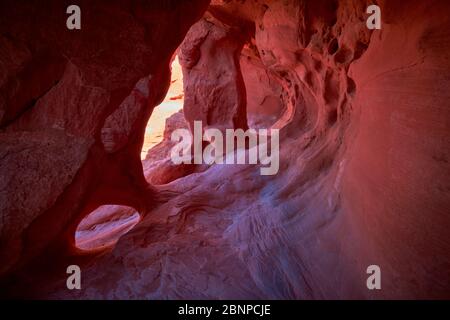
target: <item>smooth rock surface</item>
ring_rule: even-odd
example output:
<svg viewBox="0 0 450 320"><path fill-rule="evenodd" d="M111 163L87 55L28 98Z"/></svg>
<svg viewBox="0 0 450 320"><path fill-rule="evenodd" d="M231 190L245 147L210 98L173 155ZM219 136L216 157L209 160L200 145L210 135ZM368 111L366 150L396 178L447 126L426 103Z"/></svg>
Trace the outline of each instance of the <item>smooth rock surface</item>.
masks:
<svg viewBox="0 0 450 320"><path fill-rule="evenodd" d="M380 1L383 22L381 31L368 31L366 24L368 1L213 0L206 14L205 2L153 1L146 4L131 1L127 10L117 2L102 9L109 13L108 18L86 16L86 26L98 25L93 34L80 34L76 41L57 35L51 19L42 31L29 24L17 25L33 5L10 5L17 9L0 21L1 35L9 34L0 51L1 97L2 122L1 145L1 257L9 262L2 266L2 294L8 296L66 299L408 299L450 298L450 223L449 110L450 64L450 2L442 0ZM179 58L184 68L185 92L184 114L189 126L196 119L220 129L253 126L269 126L280 129L280 170L276 176L261 176L258 165L220 165L198 168L171 168L169 134L141 165L139 157L145 128L152 106L163 98L169 82L167 71L171 56L187 32ZM104 253L79 253L69 240L80 220L102 204L128 205L141 213L141 221ZM33 72L23 67L37 61L42 43L57 43L54 55L75 51L61 69L59 59L53 59L45 80L33 89ZM83 289L72 293L65 286L67 264L79 263L83 270ZM369 291L366 286L368 265L380 265L382 272L382 290ZM149 105L141 104L135 97L137 82L151 75L157 85L148 87ZM55 149L70 135L75 137L57 157ZM8 157L31 172L14 173L16 168L2 157ZM47 35L33 40L31 30ZM261 103L262 96L271 96L272 103ZM43 188L38 180L43 177L50 188ZM38 108L26 106L37 97ZM22 152L35 139L41 143ZM123 115L130 115L133 123L123 122ZM59 9L55 1L48 13ZM58 113L57 101L66 109ZM48 269L48 258L56 265ZM252 63L241 62L250 55ZM36 191L45 198L37 201Z"/></svg>

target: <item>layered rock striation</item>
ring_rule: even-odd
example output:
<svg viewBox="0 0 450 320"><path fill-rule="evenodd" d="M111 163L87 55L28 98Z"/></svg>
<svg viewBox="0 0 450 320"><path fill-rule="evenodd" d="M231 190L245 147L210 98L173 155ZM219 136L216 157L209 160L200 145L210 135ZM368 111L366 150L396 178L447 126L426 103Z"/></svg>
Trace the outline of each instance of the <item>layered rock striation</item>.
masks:
<svg viewBox="0 0 450 320"><path fill-rule="evenodd" d="M213 0L209 5L203 1L163 1L96 4L96 14L87 12L82 32L74 35L56 25L65 21L46 17L62 8L55 0L49 10L35 13L42 18L42 27L17 21L36 8L32 3L8 5L9 15L0 21L2 42L0 60L4 75L0 80L0 137L1 205L0 252L5 295L46 298L155 299L298 299L449 298L450 240L447 230L450 226L449 107L450 4L446 1L377 1L382 11L382 30L368 30L366 8L373 2L356 0L344 1L229 1ZM280 130L280 170L276 176L261 176L257 165L222 165L174 168L169 159L170 135L149 154L142 167L139 156L146 123L154 106L163 99L169 83L169 64L178 45L184 76L186 124L176 114L171 122L190 127L197 120L212 128L271 128ZM103 252L78 252L72 237L79 222L98 206L107 204L132 206L142 218L115 246ZM65 266L76 262L83 267L83 289L69 292L65 286ZM382 290L368 290L366 269L373 264L382 269ZM44 268L50 259L56 263L50 272Z"/></svg>

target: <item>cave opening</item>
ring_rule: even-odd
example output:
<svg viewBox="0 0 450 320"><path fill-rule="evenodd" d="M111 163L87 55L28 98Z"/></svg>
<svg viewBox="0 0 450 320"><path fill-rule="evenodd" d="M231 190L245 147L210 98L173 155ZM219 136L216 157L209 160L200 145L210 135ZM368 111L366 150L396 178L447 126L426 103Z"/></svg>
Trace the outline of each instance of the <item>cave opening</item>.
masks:
<svg viewBox="0 0 450 320"><path fill-rule="evenodd" d="M166 95L162 103L155 107L149 120L146 127L144 141L141 153L141 160L145 160L149 151L163 141L164 137L164 132L166 128L166 123L169 118L182 110L184 101L183 79L182 68L179 62L178 55L175 55L171 65L171 77L170 86Z"/></svg>
<svg viewBox="0 0 450 320"><path fill-rule="evenodd" d="M110 204L101 206L96 209L83 218L77 227L75 234L75 244L76 248L86 251L95 251L108 249L113 247L121 237L130 231L141 219L140 213L135 209L131 207ZM182 112L184 98L182 69L177 55L175 55L171 64L171 76L170 85L165 98L159 105L154 108L151 116L146 126L144 140L141 153L141 159L145 168L147 164L151 163L154 157L161 157L161 153L157 149L149 156L149 152L163 142L168 119L175 115L184 119Z"/></svg>
<svg viewBox="0 0 450 320"><path fill-rule="evenodd" d="M84 251L91 251L104 250L113 247L121 237L127 233L141 220L141 216L134 208L125 206L115 205L105 205L99 207L86 216L78 225L75 234L75 247Z"/></svg>
<svg viewBox="0 0 450 320"><path fill-rule="evenodd" d="M226 60L225 65L216 70L210 66L209 73L201 73L196 76L190 68L184 79L179 56L182 46L174 53L170 66L171 72L170 84L165 97L159 105L155 106L145 128L145 133L140 156L146 180L152 185L157 186L167 184L190 174L207 170L208 165L174 165L170 159L170 152L175 143L169 138L174 129L189 128L189 117L185 117L183 108L185 101L184 80L195 79L202 84L206 83L215 87L219 85L224 88L220 95L214 96L213 103L208 107L214 109L205 111L199 105L195 105L195 112L191 104L190 109L191 118L198 118L208 124L222 129L220 121L226 122L226 117L230 116L225 110L229 99L238 99L239 89L236 85L236 72L240 74L245 92L245 111L248 128L257 130L274 128L286 116L287 110L284 99L285 91L277 77L263 63L254 43L255 39L251 38L242 46L237 46L239 52L228 52L229 55L237 54L239 59L229 66L230 61ZM90 213L78 224L75 236L75 246L79 249L86 251L94 251L108 249L114 247L118 240L132 229L141 219L140 213L134 208L111 204L100 207ZM207 51L208 63L219 63L221 55L216 52L211 53ZM212 122L210 116L216 112L223 113L225 117L216 114ZM198 91L191 87L188 94Z"/></svg>

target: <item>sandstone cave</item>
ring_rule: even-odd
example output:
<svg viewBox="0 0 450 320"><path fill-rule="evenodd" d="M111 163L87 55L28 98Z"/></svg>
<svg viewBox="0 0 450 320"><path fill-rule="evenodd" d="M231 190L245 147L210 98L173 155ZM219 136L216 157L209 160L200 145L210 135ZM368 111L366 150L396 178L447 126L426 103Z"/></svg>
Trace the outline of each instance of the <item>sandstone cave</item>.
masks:
<svg viewBox="0 0 450 320"><path fill-rule="evenodd" d="M49 0L44 7L37 0L2 0L0 10L0 298L44 299L450 299L450 2L443 0L392 1L388 0L144 0L77 1L82 13L80 30L66 29L66 2ZM223 133L226 129L271 129L279 131L279 169L276 175L260 175L260 165L174 164L169 155L175 144L170 135L179 128L192 132L195 120ZM81 290L66 289L68 265L78 265L84 271ZM376 264L382 271L382 290L367 290L367 269ZM366 8L374 3L381 8L381 29L368 29Z"/></svg>

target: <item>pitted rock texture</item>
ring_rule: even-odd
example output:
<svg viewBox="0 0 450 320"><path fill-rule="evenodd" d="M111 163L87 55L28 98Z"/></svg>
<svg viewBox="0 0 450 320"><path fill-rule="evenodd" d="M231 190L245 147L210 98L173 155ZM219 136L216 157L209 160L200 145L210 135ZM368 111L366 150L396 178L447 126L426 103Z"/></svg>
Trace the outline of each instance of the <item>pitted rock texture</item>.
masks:
<svg viewBox="0 0 450 320"><path fill-rule="evenodd" d="M79 221L99 205L109 201L134 207L143 219L112 247L102 253L64 255L73 247L51 248L50 252L64 262L45 272L42 260L35 261L38 277L30 284L30 265L25 265L5 281L16 284L7 295L62 299L209 299L339 299L450 298L450 236L449 124L448 91L450 84L450 3L443 0L377 1L382 10L382 31L369 31L366 26L366 8L372 1L293 0L253 1L213 0L201 19L203 5L182 7L196 12L189 18L167 2L135 11L139 23L149 21L163 11L170 17L184 17L185 32L192 25L180 49L185 81L185 117L189 126L195 120L204 120L210 128L266 126L280 129L280 170L276 176L261 176L258 165L219 165L171 170L169 128L161 145L150 152L144 163L146 180L156 182L147 186L139 156L144 130L144 119L131 112L132 118L143 123L139 131L114 119L140 106L120 108L127 95L132 102L138 80L151 75L160 79L159 83L169 83L165 70L149 70L163 60L165 69L184 34L180 32L169 50L157 55L149 54L150 60L134 59L111 47L103 55L134 65L124 77L127 84L116 99L110 86L121 84L119 75L107 80L104 60L70 59L78 72L68 63L63 73L56 58L51 76L22 98L15 100L9 93L1 98L14 106L6 113L6 123L17 117L27 103L50 87L54 78L71 76L81 80L75 99L81 99L87 95L83 84L102 83L109 100L110 122L92 120L93 136L88 129L83 136L94 140L86 161L80 156L68 162L75 167L81 160L83 167L76 172L82 182L60 181L74 187L67 195L57 200L59 209L66 208L66 219ZM1 60L10 78L18 81L21 61L33 61L26 42L8 41ZM65 286L65 262L83 265L83 290L69 292ZM142 35L129 41L158 49L178 27L164 25L162 29L149 28L145 34L161 42L147 42ZM367 266L378 264L382 271L382 290L369 291L366 286ZM106 145L117 152L107 156L101 140L101 129L120 124ZM44 130L33 122L22 127L20 117L5 128L5 135L19 130ZM72 224L52 219L52 226L70 234ZM78 118L66 118L70 134L76 134ZM164 88L157 92L149 85L148 90L156 102L163 98ZM126 51L123 37L115 37L114 43ZM54 212L34 228L45 230L42 224L54 217ZM11 63L11 50L18 53L16 63ZM116 5L105 10L123 12ZM99 95L95 102L100 104L104 95ZM14 256L16 251L4 251Z"/></svg>

